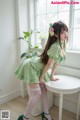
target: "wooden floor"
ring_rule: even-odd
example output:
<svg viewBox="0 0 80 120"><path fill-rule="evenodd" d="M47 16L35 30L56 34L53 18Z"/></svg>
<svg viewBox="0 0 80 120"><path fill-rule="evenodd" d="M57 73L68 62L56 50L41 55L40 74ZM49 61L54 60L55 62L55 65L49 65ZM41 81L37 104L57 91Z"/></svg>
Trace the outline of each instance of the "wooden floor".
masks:
<svg viewBox="0 0 80 120"><path fill-rule="evenodd" d="M0 110L10 110L10 120L17 120L18 115L23 114L25 110L27 104L28 98L27 97L23 98L21 97L19 97L6 103L2 105L0 105ZM76 115L72 113L65 110L63 110L63 115L62 120L76 120ZM58 117L58 107L54 106L50 109L50 113L53 118L54 116L54 120L59 120ZM41 120L41 116L36 116L38 117L31 117L31 120Z"/></svg>

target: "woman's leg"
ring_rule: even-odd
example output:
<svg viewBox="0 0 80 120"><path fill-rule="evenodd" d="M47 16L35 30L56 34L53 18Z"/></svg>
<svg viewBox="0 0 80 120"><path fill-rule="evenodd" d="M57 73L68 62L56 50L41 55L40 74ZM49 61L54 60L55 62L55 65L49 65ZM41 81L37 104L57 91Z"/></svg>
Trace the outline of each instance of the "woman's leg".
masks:
<svg viewBox="0 0 80 120"><path fill-rule="evenodd" d="M51 117L48 110L48 105L47 96L47 92L46 88L44 84L42 85L40 84L42 95L41 94L41 99L43 110L47 119L50 120L51 120Z"/></svg>
<svg viewBox="0 0 80 120"><path fill-rule="evenodd" d="M41 97L41 89L39 85L40 84L32 84L30 85L31 89L31 94L32 94L28 102L26 110L24 114L24 115L26 118L30 118L31 113L32 109L35 105L39 97ZM24 120L26 120L25 117Z"/></svg>

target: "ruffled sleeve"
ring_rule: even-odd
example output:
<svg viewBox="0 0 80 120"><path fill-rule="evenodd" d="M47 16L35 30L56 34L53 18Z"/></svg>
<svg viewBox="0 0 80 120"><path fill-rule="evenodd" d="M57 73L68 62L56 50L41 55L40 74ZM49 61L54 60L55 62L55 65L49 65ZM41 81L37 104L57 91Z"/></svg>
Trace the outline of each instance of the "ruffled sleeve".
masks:
<svg viewBox="0 0 80 120"><path fill-rule="evenodd" d="M60 46L59 45L54 43L47 52L47 56L48 55L50 59L51 57L54 61L55 62L60 62Z"/></svg>

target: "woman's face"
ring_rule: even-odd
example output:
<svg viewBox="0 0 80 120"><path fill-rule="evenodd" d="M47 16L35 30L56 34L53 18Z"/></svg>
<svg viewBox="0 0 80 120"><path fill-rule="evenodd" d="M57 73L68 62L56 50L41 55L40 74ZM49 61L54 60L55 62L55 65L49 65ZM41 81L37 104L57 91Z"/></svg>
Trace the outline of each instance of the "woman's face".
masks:
<svg viewBox="0 0 80 120"><path fill-rule="evenodd" d="M62 31L60 34L60 40L68 40L68 31Z"/></svg>

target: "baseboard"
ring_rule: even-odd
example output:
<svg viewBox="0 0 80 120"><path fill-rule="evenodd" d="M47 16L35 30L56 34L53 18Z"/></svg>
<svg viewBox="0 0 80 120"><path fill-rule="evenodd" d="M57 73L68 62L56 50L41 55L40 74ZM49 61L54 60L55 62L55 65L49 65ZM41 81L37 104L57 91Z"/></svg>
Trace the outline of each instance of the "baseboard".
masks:
<svg viewBox="0 0 80 120"><path fill-rule="evenodd" d="M0 104L6 103L7 102L19 96L21 96L20 91L21 90L16 90L12 92L7 94L0 97Z"/></svg>
<svg viewBox="0 0 80 120"><path fill-rule="evenodd" d="M67 110L71 112L76 113L77 107L77 102L72 101L67 99L64 97L63 104L63 109ZM58 95L54 95L54 105L59 106L59 96Z"/></svg>

